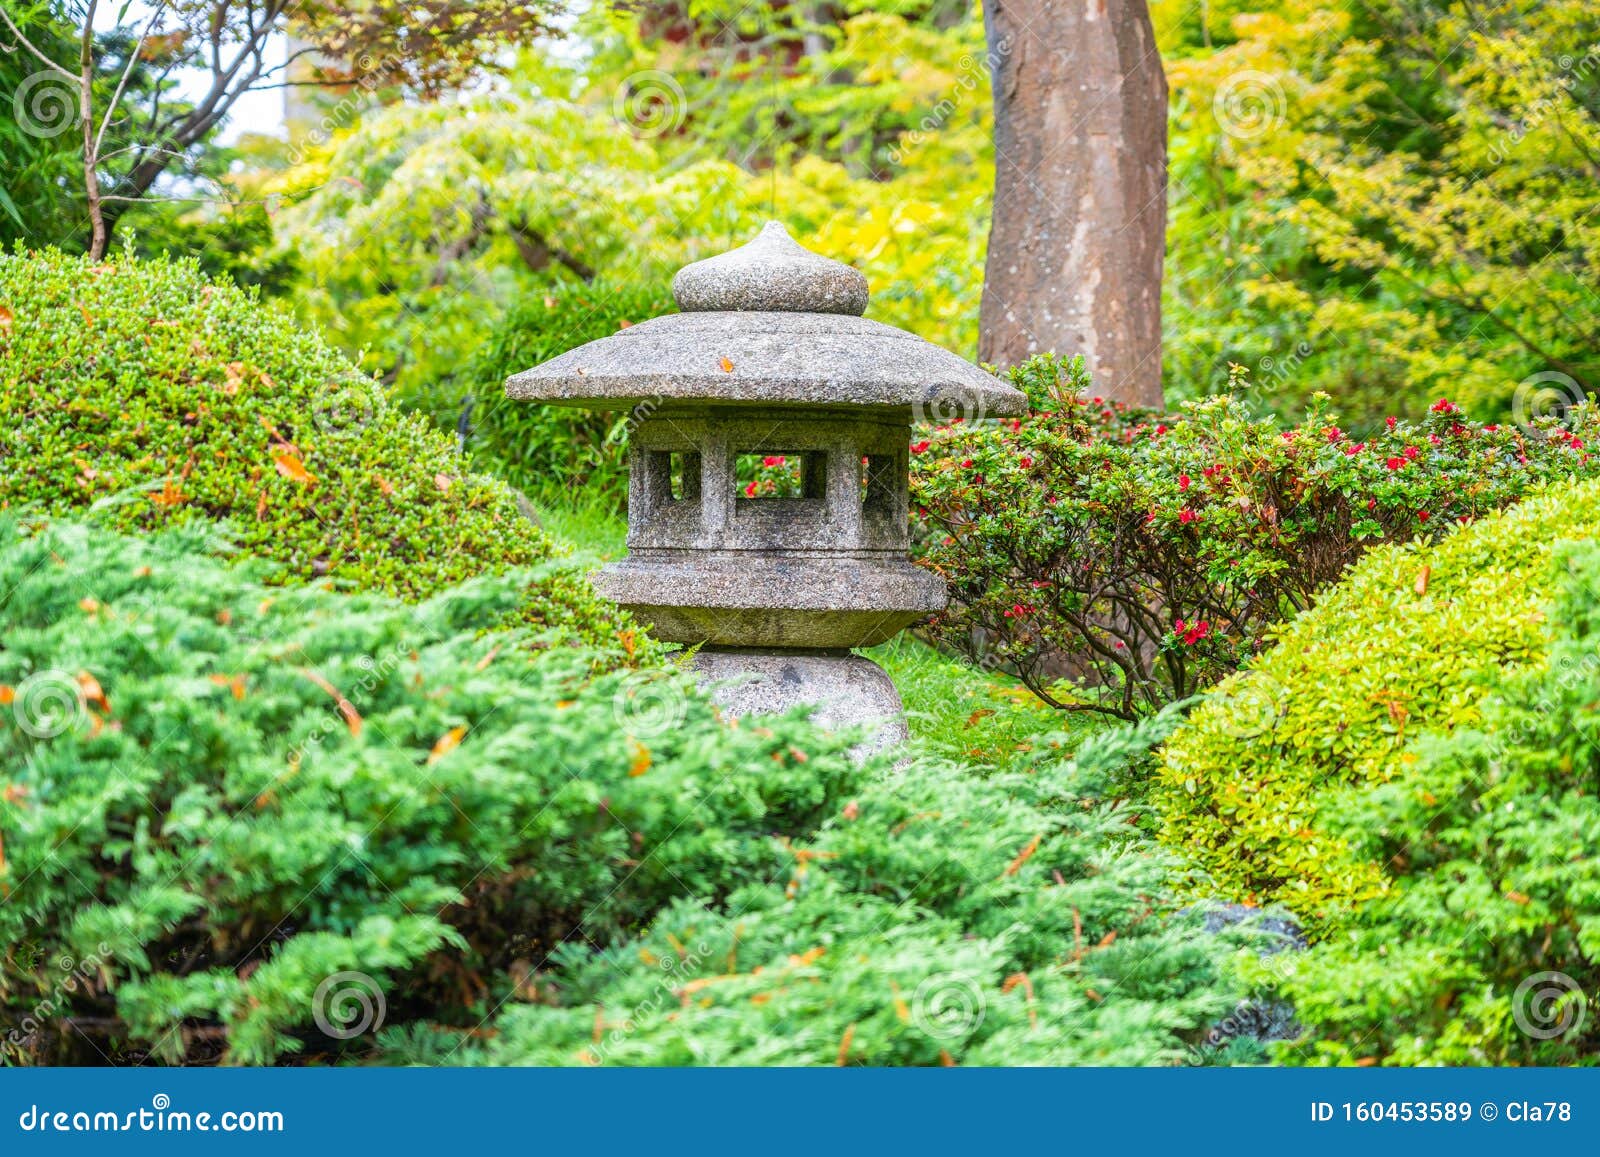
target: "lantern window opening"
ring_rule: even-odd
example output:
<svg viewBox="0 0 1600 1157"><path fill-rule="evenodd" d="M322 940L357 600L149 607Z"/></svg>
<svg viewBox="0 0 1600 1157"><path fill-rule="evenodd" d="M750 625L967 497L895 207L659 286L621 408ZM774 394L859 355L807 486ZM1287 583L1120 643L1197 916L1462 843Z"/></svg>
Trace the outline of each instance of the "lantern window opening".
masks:
<svg viewBox="0 0 1600 1157"><path fill-rule="evenodd" d="M827 454L825 450L770 450L754 451L746 450L735 453L734 477L738 501L824 500L827 496Z"/></svg>

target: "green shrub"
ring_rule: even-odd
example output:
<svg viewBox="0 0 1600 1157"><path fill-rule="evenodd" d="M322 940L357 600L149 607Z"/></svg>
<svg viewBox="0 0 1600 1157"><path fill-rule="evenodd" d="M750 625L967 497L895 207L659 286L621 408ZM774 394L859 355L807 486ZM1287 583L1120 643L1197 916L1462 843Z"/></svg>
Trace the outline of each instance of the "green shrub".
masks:
<svg viewBox="0 0 1600 1157"><path fill-rule="evenodd" d="M1522 429L1470 422L1449 401L1438 401L1418 423L1391 418L1383 432L1362 440L1348 436L1322 398L1300 425L1286 428L1250 417L1242 403L1224 396L1189 405L1177 416L1132 410L1090 396L1082 364L1043 357L1013 371L1035 407L1026 421L947 424L913 445L913 496L926 523L924 561L951 581L951 606L932 626L946 646L1015 671L1035 692L1058 706L1134 716L1206 687L1258 653L1274 625L1314 604L1321 591L1373 546L1439 537L1457 523L1501 509L1544 480L1600 472L1584 444L1600 435L1600 413L1579 407L1561 424Z"/></svg>
<svg viewBox="0 0 1600 1157"><path fill-rule="evenodd" d="M1281 630L1276 645L1245 671L1219 686L1168 743L1154 787L1165 842L1192 856L1234 898L1283 903L1305 916L1328 915L1338 906L1372 898L1387 888L1384 858L1373 855L1370 840L1353 841L1337 820L1349 786L1368 788L1411 776L1416 756L1405 744L1423 731L1477 727L1481 723L1486 675L1544 659L1546 606L1553 593L1551 558L1557 542L1600 538L1600 482L1548 488L1503 513L1466 526L1437 544L1416 543L1375 549L1311 610Z"/></svg>
<svg viewBox="0 0 1600 1157"><path fill-rule="evenodd" d="M232 285L207 279L192 262L114 260L100 265L54 252L0 257L0 509L37 507L54 513L99 504L117 528L147 530L186 521L225 519L239 548L277 561L285 579L325 578L336 583L418 599L485 571L537 563L553 554L550 542L520 514L502 483L466 472L449 438L390 405L380 384L358 372L314 333ZM609 639L624 621L599 604L579 577L551 570L523 603L519 616L529 624L575 629Z"/></svg>
<svg viewBox="0 0 1600 1157"><path fill-rule="evenodd" d="M1223 973L1224 960L1242 943L1260 943L1259 931L1200 934L1200 913L1173 910L1170 860L1140 834L1122 808L1102 802L1096 779L1154 741L1172 725L1165 717L1134 730L1103 734L1080 748L1076 764L1048 755L1026 768L979 778L961 765L925 759L906 771L877 777L834 803L833 815L812 841L781 841L782 870L743 882L722 904L677 900L638 938L598 949L574 942L562 950L553 983L527 983L512 1003L473 1035L413 1028L384 1035L391 1062L491 1064L1169 1064L1205 1058L1196 1047L1209 1026L1235 1007L1239 992Z"/></svg>
<svg viewBox="0 0 1600 1157"><path fill-rule="evenodd" d="M746 883L793 870L787 839L804 840L868 774L844 754L849 737L826 739L796 719L729 727L680 673L594 675L578 648L519 648L517 632L484 637L474 624L518 602L517 573L453 587L418 605L310 588L264 588L249 577L261 564L230 567L202 552L198 525L139 539L67 524L32 533L0 519L0 1004L6 1058L86 1063L153 1059L263 1063L308 1049L332 1054L346 1046L316 1031L317 1016L340 1023L317 989L336 972L363 972L387 999L387 1021L473 1026L561 943L609 944L685 896L713 906Z"/></svg>
<svg viewBox="0 0 1600 1157"><path fill-rule="evenodd" d="M1315 947L1279 986L1314 1029L1309 1045L1285 1052L1285 1059L1344 1063L1532 1065L1595 1063L1600 1047L1600 838L1600 551L1592 542L1560 551L1561 594L1548 619L1554 637L1548 660L1513 673L1484 664L1478 678L1486 693L1476 725L1416 737L1392 782L1339 797L1328 810L1356 853L1388 866L1394 882L1387 895L1359 910L1346 932Z"/></svg>
<svg viewBox="0 0 1600 1157"><path fill-rule="evenodd" d="M545 496L564 490L601 491L620 503L625 489L626 413L591 411L508 401L502 394L505 379L582 344L614 334L627 325L677 310L667 285L599 282L553 288L547 295L526 297L502 319L486 345L470 360L460 382L472 398L472 452L530 495Z"/></svg>

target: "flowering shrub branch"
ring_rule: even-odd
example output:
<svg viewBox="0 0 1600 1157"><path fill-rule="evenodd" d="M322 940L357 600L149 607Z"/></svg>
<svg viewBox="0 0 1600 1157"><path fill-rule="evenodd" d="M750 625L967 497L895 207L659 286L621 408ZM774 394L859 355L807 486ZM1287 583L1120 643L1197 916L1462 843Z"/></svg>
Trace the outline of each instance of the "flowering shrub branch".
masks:
<svg viewBox="0 0 1600 1157"><path fill-rule="evenodd" d="M1417 421L1389 418L1381 431L1361 439L1343 430L1325 395L1315 396L1303 423L1288 427L1252 417L1232 393L1190 403L1174 416L1134 409L1093 396L1082 361L1043 356L1018 367L1011 376L1033 403L1028 419L940 425L913 446L913 501L922 520L922 561L949 580L952 606L930 625L936 639L982 663L1010 670L1053 707L1134 718L1211 685L1261 649L1275 623L1312 605L1320 592L1374 545L1432 537L1512 503L1544 480L1594 475L1589 448L1600 422L1590 405L1526 428L1473 422L1451 401L1439 400ZM1235 369L1229 387L1242 388L1244 370Z"/></svg>

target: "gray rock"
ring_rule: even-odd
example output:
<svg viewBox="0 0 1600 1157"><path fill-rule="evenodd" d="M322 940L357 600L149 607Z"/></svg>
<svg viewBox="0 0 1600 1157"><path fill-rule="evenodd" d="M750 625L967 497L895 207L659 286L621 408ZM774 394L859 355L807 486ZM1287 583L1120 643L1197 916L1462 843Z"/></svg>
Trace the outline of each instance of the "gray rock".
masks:
<svg viewBox="0 0 1600 1157"><path fill-rule="evenodd" d="M852 267L811 252L794 241L781 223L770 220L754 240L729 252L688 265L676 274L672 286L675 301L683 311L762 311L862 315L868 302L868 280Z"/></svg>

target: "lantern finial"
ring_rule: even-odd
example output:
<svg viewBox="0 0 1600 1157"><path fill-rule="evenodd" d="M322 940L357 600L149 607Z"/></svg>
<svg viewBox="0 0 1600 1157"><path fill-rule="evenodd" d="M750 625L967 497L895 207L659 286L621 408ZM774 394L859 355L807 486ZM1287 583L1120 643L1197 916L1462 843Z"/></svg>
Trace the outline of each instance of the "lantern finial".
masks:
<svg viewBox="0 0 1600 1157"><path fill-rule="evenodd" d="M869 297L867 278L852 266L818 255L795 242L781 222L769 221L754 240L729 252L685 266L675 276L672 287L677 306L685 312L767 312L862 315Z"/></svg>

